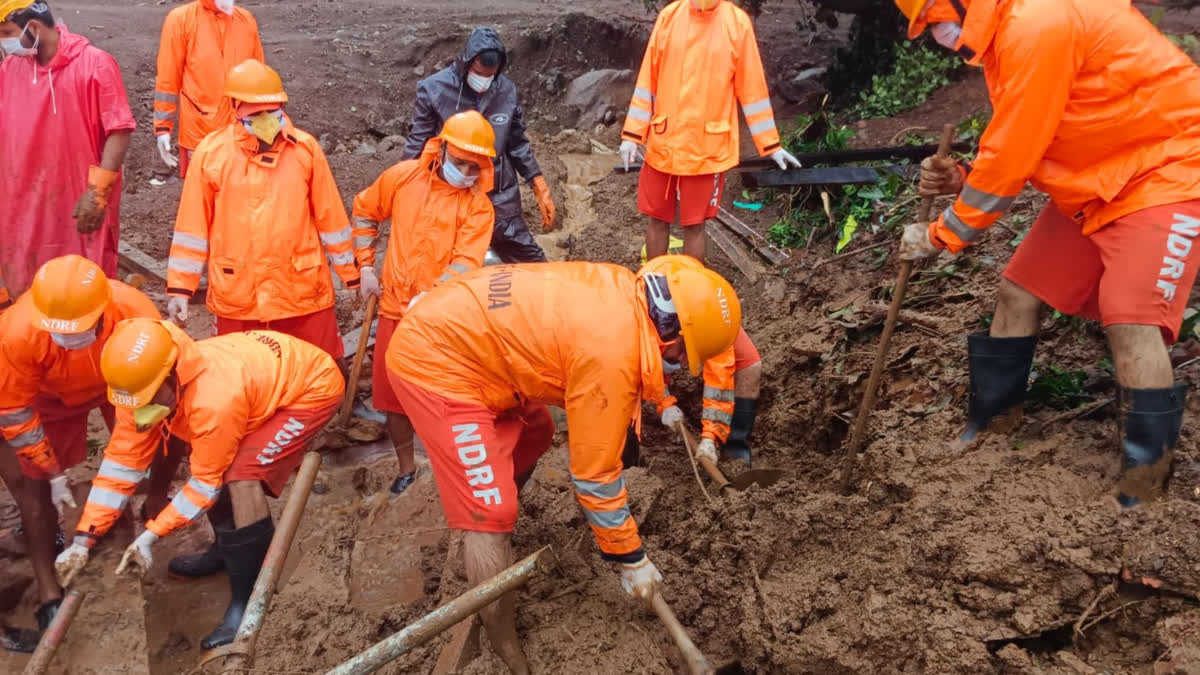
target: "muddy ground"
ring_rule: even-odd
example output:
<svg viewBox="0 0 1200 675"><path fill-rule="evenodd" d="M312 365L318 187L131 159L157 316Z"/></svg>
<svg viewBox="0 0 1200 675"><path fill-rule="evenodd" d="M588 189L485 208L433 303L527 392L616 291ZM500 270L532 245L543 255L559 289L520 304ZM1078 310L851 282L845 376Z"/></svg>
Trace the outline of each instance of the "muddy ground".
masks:
<svg viewBox="0 0 1200 675"><path fill-rule="evenodd" d="M1200 469L1194 397L1167 499L1122 514L1111 497L1119 460L1113 405L1077 414L1033 407L1015 429L958 456L946 451L966 406L965 338L991 311L998 274L1042 201L1031 192L973 252L931 263L914 276L852 495L838 492L841 448L866 379L894 275L885 248L812 269L832 254L832 239L821 239L750 282L710 245L711 263L739 287L746 327L764 356L764 387L755 437L755 466L785 468L789 477L771 488L706 499L678 442L648 414L641 465L627 472L633 503L649 553L666 578L666 597L699 646L717 663L739 660L748 672L1200 673ZM636 68L650 21L637 2L600 0L582 5L503 0L484 9L463 2L244 2L259 18L269 59L286 79L295 123L324 140L346 202L398 157L398 150L378 151L381 139L404 134L414 82L451 58L470 26L496 24L513 51L511 75L521 86L537 152L563 212L559 230L540 237L551 257L636 264L642 237L633 176L607 174L616 157L592 151L618 145L619 122L572 131L581 113L562 104L568 82L590 70ZM265 672L320 673L421 616L466 586L445 558L452 547L427 465L404 497L388 498L395 465L386 441L329 453L261 637L256 667ZM524 491L514 544L519 557L549 543L559 563L519 592L518 626L535 672L682 673L684 662L653 615L625 598L613 569L600 561L566 476L565 433ZM184 673L200 660L198 643L224 612L225 579L185 583L166 577L166 560L207 542L205 528L192 528L156 545L156 565L141 588L94 570L89 620L78 622L58 661L63 672L116 672L99 661L94 642L119 633L127 672ZM165 259L180 183L149 184L160 172L149 131L157 30L170 3L54 3L67 23L119 57L140 124L127 167L122 236L155 257ZM786 2L757 22L774 92L803 68L827 63L846 31L798 32L795 26L810 10ZM925 134L986 108L982 79L973 74L904 116L859 123L855 144L879 145L914 130ZM1114 394L1101 333L1096 325L1046 317L1038 360L1089 373L1086 388L1098 402ZM7 621L28 626L36 597L20 585L30 572L16 551L0 552L9 585ZM383 672L432 672L445 640L434 640ZM678 376L672 386L691 415L699 416L699 382ZM783 203L778 197L761 212L737 214L761 232L775 222ZM477 674L505 672L486 646L460 672ZM99 563L109 566L134 530L128 527L114 535ZM0 512L1 541L13 542L10 509ZM850 249L888 238L863 230ZM347 330L357 321L350 302L338 310ZM1174 353L1183 364L1200 349L1187 342ZM190 330L205 336L209 320L199 311ZM0 668L14 673L23 660L0 655ZM1184 364L1179 376L1195 384L1200 367ZM82 497L90 469L71 472ZM792 110L776 97L780 121L786 128ZM1189 17L1171 17L1172 26L1195 27ZM725 201L743 196L735 179ZM377 152L354 154L365 141Z"/></svg>

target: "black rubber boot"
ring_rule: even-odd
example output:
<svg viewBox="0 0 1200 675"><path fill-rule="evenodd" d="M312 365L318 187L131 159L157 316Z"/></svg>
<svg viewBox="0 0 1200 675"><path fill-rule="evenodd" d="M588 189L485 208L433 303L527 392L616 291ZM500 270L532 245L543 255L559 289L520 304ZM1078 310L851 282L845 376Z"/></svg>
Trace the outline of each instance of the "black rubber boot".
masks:
<svg viewBox="0 0 1200 675"><path fill-rule="evenodd" d="M723 453L731 457L743 460L749 465L751 460L750 438L755 423L757 408L757 399L745 398L735 398L730 433L723 447Z"/></svg>
<svg viewBox="0 0 1200 675"><path fill-rule="evenodd" d="M1010 338L994 338L982 333L968 335L968 360L970 384L970 396L967 425L958 438L962 441L971 441L988 426L992 419L1022 405L1025 399L1037 340L1037 336Z"/></svg>
<svg viewBox="0 0 1200 675"><path fill-rule="evenodd" d="M392 485L390 487L390 492L394 495L400 495L411 486L415 479L415 472L411 472L396 478Z"/></svg>
<svg viewBox="0 0 1200 675"><path fill-rule="evenodd" d="M39 631L44 632L50 625L55 617L62 602L62 598L58 598L47 602L39 606L35 612L35 618L37 622Z"/></svg>
<svg viewBox="0 0 1200 675"><path fill-rule="evenodd" d="M207 650L233 642L274 532L273 522L269 516L245 527L218 534L217 544L222 554L229 576L231 591L231 599L221 624L200 642L202 649Z"/></svg>
<svg viewBox="0 0 1200 675"><path fill-rule="evenodd" d="M34 630L3 625L0 628L0 647L8 651L23 653L33 653L40 639L39 633Z"/></svg>
<svg viewBox="0 0 1200 675"><path fill-rule="evenodd" d="M1121 393L1124 426L1122 474L1118 483L1118 500L1122 507L1129 508L1161 496L1171 472L1174 451L1181 429L1187 390L1187 384L1179 384L1167 389L1123 389Z"/></svg>
<svg viewBox="0 0 1200 675"><path fill-rule="evenodd" d="M204 552L178 556L169 560L168 571L171 576L186 579L202 578L216 574L225 570L225 563L216 540L220 537L222 532L231 532L234 528L232 506L227 490L223 490L215 504L206 515L214 532L214 541Z"/></svg>

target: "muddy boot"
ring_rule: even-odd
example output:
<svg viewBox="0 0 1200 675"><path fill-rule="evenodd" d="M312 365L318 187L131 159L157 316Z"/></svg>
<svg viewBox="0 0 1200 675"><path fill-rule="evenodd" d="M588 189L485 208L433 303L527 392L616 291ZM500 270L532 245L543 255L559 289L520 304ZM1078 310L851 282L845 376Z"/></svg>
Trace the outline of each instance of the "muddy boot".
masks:
<svg viewBox="0 0 1200 675"><path fill-rule="evenodd" d="M58 598L46 602L39 606L35 612L35 618L37 622L39 631L44 632L50 625L55 617L62 602L62 598Z"/></svg>
<svg viewBox="0 0 1200 675"><path fill-rule="evenodd" d="M225 570L224 560L217 542L223 532L231 532L234 528L232 508L227 491L223 490L216 503L206 516L214 532L214 542L204 551L200 553L177 556L168 562L168 575L185 580L201 578L213 575Z"/></svg>
<svg viewBox="0 0 1200 675"><path fill-rule="evenodd" d="M955 445L964 448L976 439L979 433L987 428L995 417L1020 408L1025 400L1037 340L1037 336L1010 338L994 338L982 333L968 335L968 360L970 384L970 399L968 409L968 420Z"/></svg>
<svg viewBox="0 0 1200 675"><path fill-rule="evenodd" d="M406 474L395 479L395 480L390 487L390 492L394 495L399 495L406 491L411 486L415 479L415 472L410 472Z"/></svg>
<svg viewBox="0 0 1200 675"><path fill-rule="evenodd" d="M1187 389L1187 384L1179 384L1167 389L1123 389L1121 393L1124 428L1122 474L1118 482L1118 500L1122 507L1129 508L1161 496L1170 474L1174 451L1181 430Z"/></svg>
<svg viewBox="0 0 1200 675"><path fill-rule="evenodd" d="M207 650L233 642L274 532L273 522L269 516L245 527L218 534L217 544L221 552L229 576L231 591L231 599L221 624L200 642L202 649Z"/></svg>
<svg viewBox="0 0 1200 675"><path fill-rule="evenodd" d="M31 653L35 651L40 638L37 631L4 625L0 625L0 647L8 651L23 653Z"/></svg>
<svg viewBox="0 0 1200 675"><path fill-rule="evenodd" d="M730 433L722 449L725 455L745 461L749 466L751 463L750 438L756 418L757 404L757 399L747 398L735 398Z"/></svg>

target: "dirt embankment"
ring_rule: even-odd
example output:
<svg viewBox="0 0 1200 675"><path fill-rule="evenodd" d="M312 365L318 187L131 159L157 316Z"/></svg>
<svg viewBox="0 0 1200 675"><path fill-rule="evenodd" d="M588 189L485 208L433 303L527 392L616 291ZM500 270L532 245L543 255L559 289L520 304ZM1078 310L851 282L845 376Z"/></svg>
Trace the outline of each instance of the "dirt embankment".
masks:
<svg viewBox="0 0 1200 675"><path fill-rule="evenodd" d="M840 448L861 395L894 275L884 249L809 271L831 252L825 239L749 284L714 248L711 263L739 287L747 329L764 357L764 384L754 441L756 466L784 468L789 477L772 487L706 500L677 441L656 423L649 407L641 465L627 472L633 508L652 557L667 579L667 598L700 647L717 663L738 660L751 672L1061 673L1198 671L1200 484L1194 402L1181 439L1177 470L1168 498L1125 514L1110 499L1119 457L1112 406L1077 417L1034 407L1013 435L994 435L968 453L949 455L946 444L962 421L966 389L965 338L991 310L999 274L1040 201L1029 194L975 252L931 264L914 278L852 495L837 492ZM404 626L464 588L427 467L407 495L392 500L386 491L395 467L385 444L329 455L259 643L258 668L278 672L321 672ZM261 18L269 58L285 75L297 124L326 139L346 202L399 156L396 149L355 156L358 145L403 132L413 84L452 56L469 27L484 20L470 4L418 3L382 8L366 2L246 4ZM543 240L557 257L636 264L643 228L635 207L636 176L604 176L605 157L588 154L591 138L615 148L615 125L558 137L576 113L557 104L568 79L597 68L635 68L648 24L635 5L601 0L581 15L534 2L504 2L490 16L514 50L512 74L522 86L538 153L564 210L564 229ZM571 493L563 435L524 492L514 541L518 556L550 543L559 566L519 592L518 627L535 672L682 673L685 664L654 617L625 598L611 567L601 562ZM218 620L225 604L222 578L185 586L164 576L169 556L204 545L204 532L193 530L159 543L157 564L143 590L151 672L180 673L198 662L198 639ZM102 43L120 57L140 119L148 122L156 31L165 7L80 7L83 25L131 25ZM149 188L154 167L148 135L139 133L131 158L125 234L152 255L165 256L178 184ZM1088 373L1088 390L1099 400L1112 394L1102 337L1096 326L1046 317L1037 359ZM980 79L971 77L900 119L867 122L858 129L861 142L882 145L912 125L936 129L986 106ZM775 80L831 51L837 35L797 36L793 9L759 19L760 38ZM436 639L383 672L431 672L444 642ZM690 415L699 416L700 382L680 375L672 385ZM505 672L486 647L461 672L477 674ZM761 231L775 222L779 203L745 219ZM1179 376L1194 383L1200 371L1187 365ZM725 199L741 197L735 180Z"/></svg>

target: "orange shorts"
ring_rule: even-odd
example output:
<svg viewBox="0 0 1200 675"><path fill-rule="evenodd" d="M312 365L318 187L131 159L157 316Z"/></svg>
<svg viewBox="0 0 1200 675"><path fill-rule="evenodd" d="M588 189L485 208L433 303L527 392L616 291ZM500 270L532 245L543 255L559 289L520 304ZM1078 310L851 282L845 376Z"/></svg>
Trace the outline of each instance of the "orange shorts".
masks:
<svg viewBox="0 0 1200 675"><path fill-rule="evenodd" d="M545 404L531 402L499 414L483 406L448 399L392 375L392 386L429 455L447 524L452 528L471 531L505 533L514 530L518 515L516 478L531 472L540 457L551 447L555 425Z"/></svg>
<svg viewBox="0 0 1200 675"><path fill-rule="evenodd" d="M269 321L245 320L215 317L215 334L219 335L254 330L268 330L280 332L306 341L324 350L335 360L342 358L344 350L334 308L330 307L310 314Z"/></svg>
<svg viewBox="0 0 1200 675"><path fill-rule="evenodd" d="M1135 324L1159 326L1167 343L1176 341L1200 259L1200 199L1136 211L1113 222L1087 237L1081 233L1080 226L1049 203L1043 210L1005 269L1003 276L1062 313L1101 321L1104 325Z"/></svg>
<svg viewBox="0 0 1200 675"><path fill-rule="evenodd" d="M256 480L261 482L266 492L274 498L278 498L292 472L298 467L312 438L325 427L340 407L342 401L338 400L324 407L315 409L280 409L258 429L245 436L241 441L233 462L224 475L224 482Z"/></svg>
<svg viewBox="0 0 1200 675"><path fill-rule="evenodd" d="M679 222L680 226L691 226L703 224L705 220L717 216L725 179L725 174L708 174L692 176L676 176L664 173L644 163L640 171L638 191L638 208L640 212L662 222L673 223L678 209Z"/></svg>
<svg viewBox="0 0 1200 675"><path fill-rule="evenodd" d="M743 328L741 327L733 345L735 357L735 372L761 362L761 357L756 347Z"/></svg>
<svg viewBox="0 0 1200 675"><path fill-rule="evenodd" d="M99 408L109 429L113 429L115 410L104 396L75 406L68 406L59 399L39 394L35 399L33 407L37 412L40 419L45 437L53 451L61 469L64 470L86 461L88 454L87 431L89 414L92 409ZM29 478L45 480L52 477L34 466L21 462L22 473Z"/></svg>
<svg viewBox="0 0 1200 675"><path fill-rule="evenodd" d="M379 316L375 343L373 351L372 374L372 405L376 411L400 414L404 414L404 410L393 389L386 366L386 356L387 348L400 320Z"/></svg>

